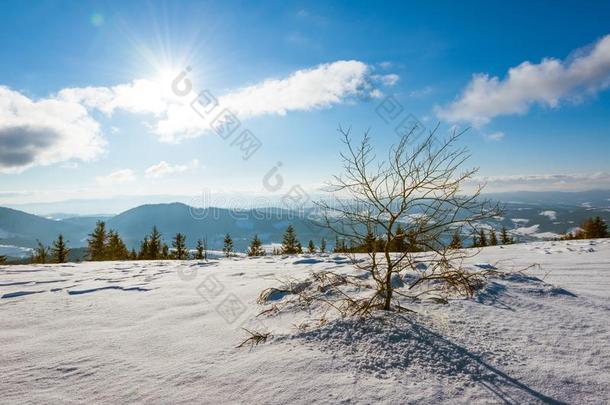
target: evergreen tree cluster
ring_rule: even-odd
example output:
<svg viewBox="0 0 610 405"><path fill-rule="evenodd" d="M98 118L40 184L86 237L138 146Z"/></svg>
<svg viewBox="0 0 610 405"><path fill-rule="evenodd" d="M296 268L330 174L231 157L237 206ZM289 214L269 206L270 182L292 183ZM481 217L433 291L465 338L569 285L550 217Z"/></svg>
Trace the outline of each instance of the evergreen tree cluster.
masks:
<svg viewBox="0 0 610 405"><path fill-rule="evenodd" d="M89 236L87 241L88 245L88 257L90 261L119 260L124 260L133 259L125 244L117 232L113 230L107 230L104 221L98 221L93 231Z"/></svg>
<svg viewBox="0 0 610 405"><path fill-rule="evenodd" d="M610 234L608 230L608 226L602 217L597 216L595 217L589 218L582 223L580 229L574 232L564 235L563 239L567 240L576 239L587 239L606 238L610 237Z"/></svg>
<svg viewBox="0 0 610 405"><path fill-rule="evenodd" d="M51 263L66 263L68 260L68 255L70 250L67 246L67 242L61 233L49 248L42 243L43 242L37 241L37 247L35 248L31 257L31 262L40 264Z"/></svg>
<svg viewBox="0 0 610 405"><path fill-rule="evenodd" d="M333 253L367 253L384 251L385 242L383 238L376 235L372 228L368 230L362 243L358 244L350 240L348 246L345 239L336 238ZM418 242L414 232L405 232L399 223L394 231L396 236L390 243L390 252L419 252L423 250Z"/></svg>
<svg viewBox="0 0 610 405"><path fill-rule="evenodd" d="M299 254L303 253L303 247L296 235L296 231L292 225L289 224L284 234L281 248L274 248L272 252L273 255L280 255ZM262 242L257 235L254 235L246 252L248 256L265 256L266 252L262 246ZM313 240L309 240L307 246L307 252L311 254L318 252L322 253L326 253L326 240L322 237L319 248L317 248ZM230 240L230 235L225 236L225 255L229 247L232 252L232 240Z"/></svg>
<svg viewBox="0 0 610 405"><path fill-rule="evenodd" d="M171 249L168 244L164 242L162 235L156 226L153 226L150 234L146 235L140 243L139 251L133 249L129 251L121 237L116 231L112 230L107 231L104 221L98 221L94 230L89 236L88 243L88 258L92 261L117 260L185 260L190 259L190 254L187 245L185 234L178 233L172 238ZM194 258L198 260L208 259L205 244L200 238L197 242Z"/></svg>
<svg viewBox="0 0 610 405"><path fill-rule="evenodd" d="M488 233L483 228L473 234L472 241L472 247L476 247L495 246L501 244L506 245L515 243L514 238L509 235L507 229L503 225L499 236L499 240L495 229L492 228Z"/></svg>

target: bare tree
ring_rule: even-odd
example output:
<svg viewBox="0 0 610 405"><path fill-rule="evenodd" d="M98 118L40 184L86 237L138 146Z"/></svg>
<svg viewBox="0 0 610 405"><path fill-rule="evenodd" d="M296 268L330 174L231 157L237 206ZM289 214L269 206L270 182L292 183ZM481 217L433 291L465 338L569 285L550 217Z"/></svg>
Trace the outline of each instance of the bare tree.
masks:
<svg viewBox="0 0 610 405"><path fill-rule="evenodd" d="M342 197L317 203L322 213L322 225L353 245L363 247L357 251L366 253L368 260L354 262L360 269L369 272L376 286L372 297L364 299L347 298L352 314L364 314L376 309L406 309L400 305L400 299L405 293L394 292L395 279L408 270L416 271L420 276L408 287L412 288L432 280L471 295L480 279L477 274L470 274L461 267L462 260L477 252L453 248L451 244L452 234L469 234L479 222L500 215L499 206L481 198L482 185L466 195L463 184L475 175L479 169L460 169L470 156L466 149L456 147L462 132L454 131L447 139L439 140L436 135L438 126L416 144L414 131L403 135L397 144L390 148L386 159L378 159L367 130L360 142L354 143L348 130L339 127L346 149L341 155L344 171L330 183L330 191ZM425 254L425 270L417 264L422 261ZM405 245L404 240L410 241L397 252L394 246Z"/></svg>

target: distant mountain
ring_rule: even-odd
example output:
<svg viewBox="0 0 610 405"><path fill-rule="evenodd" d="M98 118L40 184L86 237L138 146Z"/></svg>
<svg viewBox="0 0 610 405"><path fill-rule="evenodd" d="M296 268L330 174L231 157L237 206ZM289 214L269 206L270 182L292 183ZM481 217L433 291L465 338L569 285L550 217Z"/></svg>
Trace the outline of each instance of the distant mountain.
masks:
<svg viewBox="0 0 610 405"><path fill-rule="evenodd" d="M324 234L328 238L328 233L303 218L298 218L292 211L276 208L269 208L253 210L233 210L214 208L196 210L182 203L144 205L131 209L112 217L75 217L56 221L8 208L0 208L0 244L17 247L35 248L37 239L48 245L61 233L69 240L72 247L81 247L86 245L87 236L93 229L98 220L105 221L108 229L113 229L119 232L129 248L138 248L141 240L156 225L169 245L176 232L186 233L188 245L193 247L197 239L206 239L210 248L217 249L222 247L224 234L231 233L236 249L244 250L255 233L266 243L281 241L283 233L289 223L294 226L304 246L310 238L317 244Z"/></svg>
<svg viewBox="0 0 610 405"><path fill-rule="evenodd" d="M186 233L188 246L193 247L197 239L207 239L210 249L221 249L225 233L230 233L238 250L243 251L255 233L265 243L279 243L288 224L295 227L299 239L305 246L310 238L318 245L321 237L325 237L331 247L335 236L288 210L277 208L261 208L253 210L230 210L222 208L194 209L184 203L175 203L148 204L129 209L115 216L91 216L73 217L56 220L49 219L8 208L0 208L0 252L24 252L23 248L35 247L37 239L48 245L62 232L73 248L86 246L86 239L98 220L105 220L108 228L117 230L130 248L138 248L141 240L156 225L168 244L177 232ZM577 193L539 192L495 193L485 196L504 202L505 209L502 217L486 224L499 230L503 225L520 241L554 238L580 225L586 218L598 215L610 222L610 191L597 190Z"/></svg>
<svg viewBox="0 0 610 405"><path fill-rule="evenodd" d="M322 235L327 233L302 218L297 218L292 212L277 208L271 208L252 210L231 210L219 208L213 208L197 211L187 205L180 203L143 205L124 212L108 220L107 225L120 233L128 245L137 247L143 236L151 231L152 226L156 225L167 241L171 240L172 236L179 232L186 234L188 243L192 246L198 238L207 239L210 248L221 248L226 233L231 234L237 249L244 250L256 232L264 243L280 241L287 225L292 223L304 245L311 238L317 243Z"/></svg>
<svg viewBox="0 0 610 405"><path fill-rule="evenodd" d="M590 190L592 191L572 192L544 191L532 191L510 192L488 193L484 196L504 202L539 205L568 206L589 206L601 208L610 208L610 190Z"/></svg>
<svg viewBox="0 0 610 405"><path fill-rule="evenodd" d="M88 230L86 227L68 222L52 220L9 208L0 207L0 242L1 244L25 247L35 247L37 239L46 244L51 243L60 233L65 235L72 244L79 245L86 236Z"/></svg>

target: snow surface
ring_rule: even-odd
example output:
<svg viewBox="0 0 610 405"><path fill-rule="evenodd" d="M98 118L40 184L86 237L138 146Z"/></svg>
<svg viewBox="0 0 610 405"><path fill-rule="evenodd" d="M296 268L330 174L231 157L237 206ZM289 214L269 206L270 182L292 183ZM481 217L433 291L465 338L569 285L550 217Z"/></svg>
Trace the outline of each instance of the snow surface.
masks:
<svg viewBox="0 0 610 405"><path fill-rule="evenodd" d="M321 326L304 328L322 315L318 313L287 313L277 317L254 317L261 310L254 302L262 289L278 285L284 277L304 278L313 271L326 270L349 273L354 271L348 259L338 255L311 255L195 261L115 262L51 265L0 266L0 390L2 403L298 403L609 403L610 395L610 240L543 242L485 248L469 265L510 271L540 264L524 273L492 278L474 299L453 299L449 304L403 303L418 314L381 314L364 322L357 319L333 319ZM272 332L274 337L252 349L235 347L247 336L241 327Z"/></svg>
<svg viewBox="0 0 610 405"><path fill-rule="evenodd" d="M556 220L557 218L557 212L552 210L546 210L541 212L538 214L542 216L546 216L551 220Z"/></svg>

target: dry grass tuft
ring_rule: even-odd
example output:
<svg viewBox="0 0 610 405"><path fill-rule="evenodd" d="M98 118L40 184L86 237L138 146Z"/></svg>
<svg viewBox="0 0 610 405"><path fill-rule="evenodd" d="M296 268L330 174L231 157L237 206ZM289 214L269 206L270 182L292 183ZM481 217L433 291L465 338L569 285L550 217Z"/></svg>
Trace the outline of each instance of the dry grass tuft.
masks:
<svg viewBox="0 0 610 405"><path fill-rule="evenodd" d="M268 338L272 337L271 332L265 332L253 331L243 328L250 336L240 343L236 348L241 348L246 346L250 346L250 350L251 349L259 344L266 342Z"/></svg>

